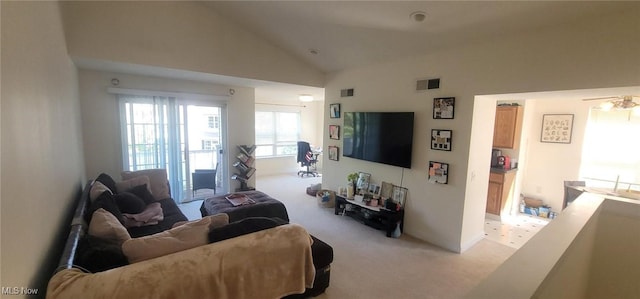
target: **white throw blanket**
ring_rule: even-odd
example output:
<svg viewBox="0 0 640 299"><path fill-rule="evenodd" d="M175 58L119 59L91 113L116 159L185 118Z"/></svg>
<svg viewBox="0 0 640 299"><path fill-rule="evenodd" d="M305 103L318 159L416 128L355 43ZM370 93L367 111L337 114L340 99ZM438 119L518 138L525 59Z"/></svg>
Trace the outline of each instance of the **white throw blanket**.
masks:
<svg viewBox="0 0 640 299"><path fill-rule="evenodd" d="M128 228L133 227L137 227L149 225L153 225L157 224L164 219L162 207L161 207L160 203L153 203L148 205L141 213L135 214L131 214L123 213L125 225Z"/></svg>

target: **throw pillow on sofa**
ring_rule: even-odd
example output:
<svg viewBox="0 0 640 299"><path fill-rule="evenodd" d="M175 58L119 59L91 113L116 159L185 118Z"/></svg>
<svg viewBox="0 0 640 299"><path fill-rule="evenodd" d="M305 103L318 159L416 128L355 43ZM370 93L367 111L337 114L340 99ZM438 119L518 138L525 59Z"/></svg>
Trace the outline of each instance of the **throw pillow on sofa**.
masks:
<svg viewBox="0 0 640 299"><path fill-rule="evenodd" d="M139 185L132 188L127 191L134 194L143 200L146 205L153 204L151 203L157 202L151 193L149 188L147 184L142 184L144 185Z"/></svg>
<svg viewBox="0 0 640 299"><path fill-rule="evenodd" d="M224 213L218 213L218 214L206 216L202 218L209 218L211 219L211 223L209 227L210 232L213 229L224 226L228 224L229 224L229 218L228 214ZM190 221L180 221L175 223L172 227L173 228L189 223L195 222L200 220L194 220Z"/></svg>
<svg viewBox="0 0 640 299"><path fill-rule="evenodd" d="M90 223L94 212L99 209L102 208L107 211L113 214L120 223L124 224L124 218L117 205L111 193L105 191L94 201L91 204L88 211L85 215L85 219L87 223Z"/></svg>
<svg viewBox="0 0 640 299"><path fill-rule="evenodd" d="M147 176L149 179L149 185L151 192L156 200L160 200L172 197L171 196L169 190L168 179L166 169L145 169L147 170L129 171L125 171L121 173L122 179L126 180L141 176Z"/></svg>
<svg viewBox="0 0 640 299"><path fill-rule="evenodd" d="M118 244L122 244L131 238L127 230L116 218L113 214L101 208L94 212L88 229L89 235L112 241Z"/></svg>
<svg viewBox="0 0 640 299"><path fill-rule="evenodd" d="M116 183L113 179L112 177L105 173L101 173L95 180L101 183L109 189L114 193L117 192Z"/></svg>
<svg viewBox="0 0 640 299"><path fill-rule="evenodd" d="M145 186L149 187L150 183L149 177L147 176L142 175L142 176L135 177L124 180L116 183L116 189L115 191L119 193L128 191L135 187L142 185L147 185Z"/></svg>
<svg viewBox="0 0 640 299"><path fill-rule="evenodd" d="M232 238L251 233L275 227L280 225L287 224L287 221L276 217L272 218L264 217L251 217L230 223L228 225L213 229L209 233L209 242L212 243Z"/></svg>
<svg viewBox="0 0 640 299"><path fill-rule="evenodd" d="M130 263L138 262L189 249L207 244L209 240L207 236L211 222L211 218L203 218L197 221L178 226L169 230L152 235L136 238L129 239L122 244L122 250Z"/></svg>
<svg viewBox="0 0 640 299"><path fill-rule="evenodd" d="M78 245L74 261L74 265L78 266L92 273L104 271L129 264L127 259L122 252L121 245L115 242L89 235L86 235L78 241Z"/></svg>
<svg viewBox="0 0 640 299"><path fill-rule="evenodd" d="M136 214L140 213L145 209L147 205L141 198L134 194L130 192L121 192L113 196L119 209L123 213L132 214Z"/></svg>
<svg viewBox="0 0 640 299"><path fill-rule="evenodd" d="M90 188L89 195L90 201L93 202L104 192L108 192L108 193L112 194L116 191L115 190L111 190L102 183L97 181L94 181Z"/></svg>

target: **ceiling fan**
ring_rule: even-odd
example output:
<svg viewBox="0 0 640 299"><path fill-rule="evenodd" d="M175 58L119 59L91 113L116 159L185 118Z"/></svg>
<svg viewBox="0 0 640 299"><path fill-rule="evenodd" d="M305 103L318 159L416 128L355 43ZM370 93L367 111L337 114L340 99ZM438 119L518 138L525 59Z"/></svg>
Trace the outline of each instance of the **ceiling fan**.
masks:
<svg viewBox="0 0 640 299"><path fill-rule="evenodd" d="M593 108L600 109L606 111L613 110L611 109L618 110L633 110L635 114L637 110L640 111L640 103L632 101L635 97L640 99L640 96L630 95L624 96L615 96L594 98L584 99L584 101L603 100L609 100L603 102L598 106Z"/></svg>

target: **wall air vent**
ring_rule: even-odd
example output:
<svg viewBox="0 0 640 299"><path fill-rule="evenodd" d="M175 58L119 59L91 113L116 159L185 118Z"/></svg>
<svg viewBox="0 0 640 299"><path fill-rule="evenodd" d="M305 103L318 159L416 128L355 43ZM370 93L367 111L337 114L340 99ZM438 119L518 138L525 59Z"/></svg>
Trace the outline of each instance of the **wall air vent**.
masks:
<svg viewBox="0 0 640 299"><path fill-rule="evenodd" d="M435 79L431 79L419 80L416 83L416 91L421 91L431 89L439 89L440 79L438 78Z"/></svg>
<svg viewBox="0 0 640 299"><path fill-rule="evenodd" d="M343 97L350 97L354 96L354 89L352 88L348 89L342 89L340 93L340 96Z"/></svg>

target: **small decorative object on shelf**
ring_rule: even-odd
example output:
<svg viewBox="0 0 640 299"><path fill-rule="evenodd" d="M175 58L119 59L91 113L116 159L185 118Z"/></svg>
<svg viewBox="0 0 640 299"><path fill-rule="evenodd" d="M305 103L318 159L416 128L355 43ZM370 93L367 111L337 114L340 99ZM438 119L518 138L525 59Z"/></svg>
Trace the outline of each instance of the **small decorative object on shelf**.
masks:
<svg viewBox="0 0 640 299"><path fill-rule="evenodd" d="M248 146L246 145L238 145L237 147L240 151L236 156L237 161L232 165L236 168L237 172L232 175L230 179L236 180L240 182L240 187L235 190L237 191L246 191L255 190L255 188L248 186L248 180L252 177L256 170L253 166L255 159L252 155L256 147L255 145Z"/></svg>

